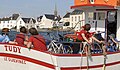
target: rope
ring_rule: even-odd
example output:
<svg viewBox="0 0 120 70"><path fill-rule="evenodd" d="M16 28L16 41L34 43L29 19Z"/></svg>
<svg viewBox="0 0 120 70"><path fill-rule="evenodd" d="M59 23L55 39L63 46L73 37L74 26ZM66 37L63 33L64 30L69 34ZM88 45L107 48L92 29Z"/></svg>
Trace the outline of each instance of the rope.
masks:
<svg viewBox="0 0 120 70"><path fill-rule="evenodd" d="M88 54L87 57L87 70L89 70L89 65Z"/></svg>
<svg viewBox="0 0 120 70"><path fill-rule="evenodd" d="M106 70L106 64L107 54L105 54L106 52L104 46L102 44L102 49L103 47L102 51L103 50L104 62L102 69L102 70ZM106 45L105 44L105 46L106 46Z"/></svg>
<svg viewBox="0 0 120 70"><path fill-rule="evenodd" d="M87 62L87 70L89 70L89 59L88 61L89 57L91 58L90 50L90 46L87 42L83 42L83 48L85 48L87 46L86 54L87 58L86 56Z"/></svg>
<svg viewBox="0 0 120 70"><path fill-rule="evenodd" d="M82 63L83 59L82 52L80 53L81 55L81 61L80 66L80 70L82 70Z"/></svg>
<svg viewBox="0 0 120 70"><path fill-rule="evenodd" d="M104 62L102 70L106 70L106 58L108 57L104 56Z"/></svg>

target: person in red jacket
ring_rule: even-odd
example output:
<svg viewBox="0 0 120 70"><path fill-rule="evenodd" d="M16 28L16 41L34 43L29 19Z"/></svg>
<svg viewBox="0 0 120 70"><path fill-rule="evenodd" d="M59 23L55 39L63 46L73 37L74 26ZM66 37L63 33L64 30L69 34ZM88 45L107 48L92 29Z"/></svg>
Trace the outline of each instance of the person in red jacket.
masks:
<svg viewBox="0 0 120 70"><path fill-rule="evenodd" d="M83 42L87 42L88 45L91 45L92 43L91 39L92 39L98 42L98 43L102 43L104 41L100 41L93 36L94 33L90 33L89 31L91 27L91 25L89 24L85 24L83 28L80 32L77 32L77 40ZM90 55L90 46L85 47L87 46L84 47L87 55ZM105 49L103 49L103 53L105 53Z"/></svg>
<svg viewBox="0 0 120 70"><path fill-rule="evenodd" d="M16 38L15 38L14 42L18 42L16 43L21 46L25 46L26 45L28 40L28 36L26 35L28 32L26 28L25 27L21 27L20 29L20 33L18 34L16 34Z"/></svg>
<svg viewBox="0 0 120 70"><path fill-rule="evenodd" d="M44 52L45 51L47 51L46 43L44 37L40 35L36 29L35 28L31 28L30 27L29 32L31 35L29 38L29 41L27 45L28 48L32 48L36 50ZM32 45L33 45L33 46L32 47Z"/></svg>

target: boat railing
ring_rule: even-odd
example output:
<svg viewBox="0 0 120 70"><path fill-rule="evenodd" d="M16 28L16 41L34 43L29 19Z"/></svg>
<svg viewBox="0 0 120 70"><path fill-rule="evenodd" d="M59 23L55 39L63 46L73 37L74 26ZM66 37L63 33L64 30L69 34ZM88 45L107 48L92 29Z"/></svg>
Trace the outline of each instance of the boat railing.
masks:
<svg viewBox="0 0 120 70"><path fill-rule="evenodd" d="M52 40L47 47L49 52L60 54L72 54L74 50L73 48L76 47L75 45L77 44L77 47L79 44L79 49L78 53L84 53L85 51L84 47L85 49L85 46L89 46L92 53L98 53L102 52L101 46L97 43L94 43L94 45L91 45L86 42L68 42L64 41L66 42L62 41L64 42L59 42L55 40ZM95 46L99 47L97 48L97 50Z"/></svg>

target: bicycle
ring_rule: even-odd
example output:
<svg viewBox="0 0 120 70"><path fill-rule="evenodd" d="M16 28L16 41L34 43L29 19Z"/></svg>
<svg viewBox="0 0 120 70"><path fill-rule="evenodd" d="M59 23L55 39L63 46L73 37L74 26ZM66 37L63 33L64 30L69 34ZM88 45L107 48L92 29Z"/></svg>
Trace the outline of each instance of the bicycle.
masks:
<svg viewBox="0 0 120 70"><path fill-rule="evenodd" d="M53 53L62 54L71 54L73 52L72 48L68 45L63 45L62 43L55 41L57 40L52 40L48 46L46 47L48 47L48 51Z"/></svg>

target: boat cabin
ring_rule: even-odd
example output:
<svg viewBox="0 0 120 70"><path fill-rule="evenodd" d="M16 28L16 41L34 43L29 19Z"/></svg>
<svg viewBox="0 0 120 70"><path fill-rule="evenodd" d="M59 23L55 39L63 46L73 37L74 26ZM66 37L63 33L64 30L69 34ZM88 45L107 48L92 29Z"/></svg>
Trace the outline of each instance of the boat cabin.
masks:
<svg viewBox="0 0 120 70"><path fill-rule="evenodd" d="M92 31L105 31L105 27L107 31L107 34L112 34L112 33L116 35L117 39L120 40L120 34L119 36L120 30L120 23L119 25L120 21L119 19L120 17L120 0L74 0L74 6L71 6L71 9L77 9L82 10L84 11L84 15L83 16L85 21L84 24L86 23L90 23L92 26Z"/></svg>

